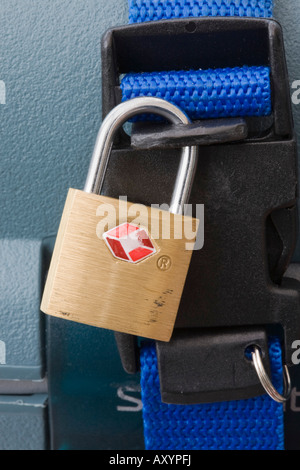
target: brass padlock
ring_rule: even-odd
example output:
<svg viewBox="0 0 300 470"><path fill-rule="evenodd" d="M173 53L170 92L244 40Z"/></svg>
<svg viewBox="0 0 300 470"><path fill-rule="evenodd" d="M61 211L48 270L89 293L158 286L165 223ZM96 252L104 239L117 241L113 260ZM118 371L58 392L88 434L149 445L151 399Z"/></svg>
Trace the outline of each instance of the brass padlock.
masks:
<svg viewBox="0 0 300 470"><path fill-rule="evenodd" d="M198 227L198 220L182 214L183 207L188 200L197 164L197 147L183 147L179 168L169 212L99 195L101 191L115 134L122 124L137 114L146 113L158 114L175 124L179 123L188 124L189 120L180 109L168 102L157 98L147 97L135 99L122 103L112 110L105 119L99 131L84 190L69 189L48 274L40 309L47 314L103 328L162 341L170 341L189 266ZM187 226L192 227L189 236L184 233ZM162 235L163 230L168 236Z"/></svg>

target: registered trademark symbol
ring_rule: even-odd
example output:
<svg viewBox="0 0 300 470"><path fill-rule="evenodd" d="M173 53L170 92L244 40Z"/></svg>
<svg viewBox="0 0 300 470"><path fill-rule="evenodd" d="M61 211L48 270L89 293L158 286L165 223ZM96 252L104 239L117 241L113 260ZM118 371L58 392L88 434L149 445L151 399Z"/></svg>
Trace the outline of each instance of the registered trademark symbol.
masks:
<svg viewBox="0 0 300 470"><path fill-rule="evenodd" d="M162 271L167 271L171 266L171 259L169 256L165 255L164 255L160 257L157 262L157 267Z"/></svg>

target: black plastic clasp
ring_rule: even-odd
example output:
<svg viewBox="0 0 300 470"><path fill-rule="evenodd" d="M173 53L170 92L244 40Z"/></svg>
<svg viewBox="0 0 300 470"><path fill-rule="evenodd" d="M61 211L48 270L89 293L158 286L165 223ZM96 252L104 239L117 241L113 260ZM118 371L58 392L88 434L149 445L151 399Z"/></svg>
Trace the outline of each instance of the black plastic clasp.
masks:
<svg viewBox="0 0 300 470"><path fill-rule="evenodd" d="M253 345L259 347L268 374L270 374L267 333L262 329L249 328L246 330L234 329L218 329L206 330L202 329L180 330L176 329L170 343L156 342L158 366L160 379L160 391L163 402L171 404L186 404L205 403L245 399L261 395L265 393L251 361L251 352Z"/></svg>
<svg viewBox="0 0 300 470"><path fill-rule="evenodd" d="M104 118L121 100L120 82L122 75L132 72L143 72L217 68L243 66L269 65L271 70L272 91L273 99L273 118L267 117L247 118L248 126L258 135L265 134L268 129L273 131L273 135L286 136L291 134L293 124L282 33L280 25L275 20L247 18L216 18L198 18L149 22L109 29L102 39L102 112ZM123 133L122 142L129 142L129 138Z"/></svg>
<svg viewBox="0 0 300 470"><path fill-rule="evenodd" d="M243 140L218 137L220 122L216 122L218 130L208 121L202 121L185 130L162 124L161 130L150 127L134 127L132 135L133 147L124 129L120 132L112 153L102 194L117 198L125 193L129 200L147 205L169 202L180 155L178 145L190 141L192 146L194 127L197 145L201 145L197 172L190 199L191 204L205 204L204 247L193 254L177 317L174 333L170 343L157 344L160 378L163 400L174 403L198 403L213 400L247 398L259 393L259 381L243 355L252 333L252 342L260 341L257 332L265 338L259 345L267 363L267 336L274 334L281 338L284 362L291 366L292 342L300 336L300 282L284 276L293 254L297 237L297 153L291 109L289 86L281 26L275 20L242 18L195 18L138 24L113 29L107 32L102 41L102 65L103 111L104 116L121 101L120 80L122 75L131 72L140 72L215 68L258 65L270 66L272 97L272 112L271 116L243 118ZM116 332L116 338L123 366L127 372L134 373L139 370L138 338ZM184 376L176 373L176 360L184 357L187 365ZM226 367L219 367L222 352L226 352L227 362ZM240 370L238 387L234 386L235 377L234 370ZM211 354L208 361L202 359L209 350ZM153 129L155 133L153 144L150 144Z"/></svg>

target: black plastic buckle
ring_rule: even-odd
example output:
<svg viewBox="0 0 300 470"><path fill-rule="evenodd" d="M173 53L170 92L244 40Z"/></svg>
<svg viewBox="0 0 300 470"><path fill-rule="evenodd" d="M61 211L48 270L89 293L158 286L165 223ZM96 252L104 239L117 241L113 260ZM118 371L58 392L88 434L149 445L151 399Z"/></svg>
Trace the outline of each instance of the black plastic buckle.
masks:
<svg viewBox="0 0 300 470"><path fill-rule="evenodd" d="M249 137L242 142L201 146L198 169L189 203L205 205L205 241L203 249L193 253L192 259L176 322L174 335L169 343L157 343L162 399L174 403L190 403L247 398L263 392L252 366L243 354L250 341L259 345L263 354L267 358L267 336L274 333L282 339L283 359L287 365L291 365L292 343L300 334L300 283L294 279L284 278L284 274L291 260L297 237L297 155L281 26L274 20L242 18L195 18L138 24L114 29L107 32L102 41L103 116L120 102L120 76L129 72L137 72L260 65L270 66L272 94L272 116L245 118ZM162 126L162 131L157 131L156 148L151 148L151 137L138 129L133 132L134 147L130 146L130 138L124 131L120 132L112 153L103 192L113 198L126 194L128 199L147 205L169 201L180 154L180 149L169 147L179 145L187 135L170 139L171 130ZM115 333L123 366L128 373L135 373L139 368L138 340L133 336ZM184 378L176 370L177 358L181 357L191 366L185 368ZM218 367L223 350L228 367ZM236 378L239 369L239 387L233 387ZM195 381L194 370L203 380ZM207 341L214 336L216 341ZM209 362L202 359L210 356ZM130 160L130 178L128 170Z"/></svg>

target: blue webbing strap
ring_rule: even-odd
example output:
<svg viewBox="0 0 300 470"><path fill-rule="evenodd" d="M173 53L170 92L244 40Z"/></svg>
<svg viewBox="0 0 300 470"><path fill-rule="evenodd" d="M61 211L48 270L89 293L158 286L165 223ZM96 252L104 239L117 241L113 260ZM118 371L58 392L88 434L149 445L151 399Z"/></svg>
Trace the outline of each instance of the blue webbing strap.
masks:
<svg viewBox="0 0 300 470"><path fill-rule="evenodd" d="M155 346L147 341L141 348L141 383L143 407L145 446L146 450L224 450L284 450L283 406L275 402L267 395L247 400L197 405L169 405L161 403ZM124 100L139 96L149 95L164 98L181 107L193 119L223 117L263 115L270 114L271 106L269 71L266 67L245 67L240 68L200 71L181 71L138 74L129 74L122 79L121 87ZM272 1L268 0L129 0L130 23L193 16L241 16L270 17L272 13ZM271 338L269 345L273 384L278 390L282 390L282 363L280 342L275 338Z"/></svg>
<svg viewBox="0 0 300 470"><path fill-rule="evenodd" d="M202 119L245 116L265 116L271 114L271 102L270 71L268 67L259 66L245 67L240 67L210 70L155 72L139 74L133 73L126 75L121 82L122 97L123 101L141 96L153 96L164 99L178 106L192 119ZM156 119L152 115L151 119Z"/></svg>
<svg viewBox="0 0 300 470"><path fill-rule="evenodd" d="M161 402L159 380L155 346L151 343L145 343L141 350L141 384L143 408L145 448L155 450L284 450L283 407L266 395L246 400L196 405L169 405ZM282 364L280 343L275 339L271 339L269 348L273 385L282 392Z"/></svg>
<svg viewBox="0 0 300 470"><path fill-rule="evenodd" d="M129 23L136 23L166 19L186 17L215 16L266 17L272 17L272 0L129 0Z"/></svg>

